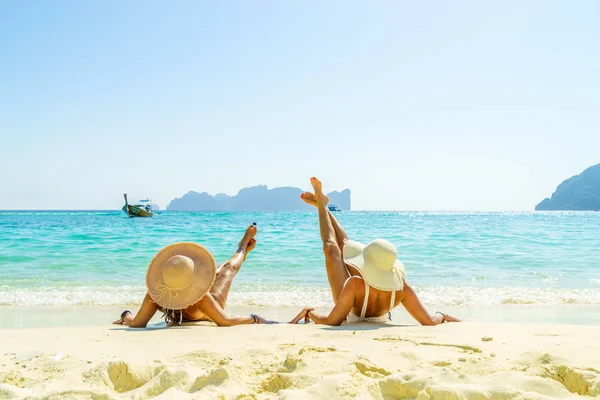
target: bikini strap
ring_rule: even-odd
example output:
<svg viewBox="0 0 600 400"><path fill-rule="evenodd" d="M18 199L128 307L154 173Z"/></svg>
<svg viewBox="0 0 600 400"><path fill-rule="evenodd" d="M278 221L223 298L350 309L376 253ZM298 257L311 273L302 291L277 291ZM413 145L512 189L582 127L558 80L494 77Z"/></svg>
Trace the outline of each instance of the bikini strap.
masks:
<svg viewBox="0 0 600 400"><path fill-rule="evenodd" d="M362 280L365 282L365 292L363 305L360 317L363 318L365 318L368 301L369 295L369 286L366 281Z"/></svg>

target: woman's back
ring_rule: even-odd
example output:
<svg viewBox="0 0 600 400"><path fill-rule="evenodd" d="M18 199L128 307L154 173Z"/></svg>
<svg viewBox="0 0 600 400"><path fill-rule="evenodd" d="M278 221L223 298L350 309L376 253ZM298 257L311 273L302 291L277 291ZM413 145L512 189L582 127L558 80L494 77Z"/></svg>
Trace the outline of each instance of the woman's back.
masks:
<svg viewBox="0 0 600 400"><path fill-rule="evenodd" d="M355 292L355 303L347 319L350 322L357 322L361 321L370 322L385 322L389 319L388 314L396 305L396 292L382 291L369 286L361 277L355 276L348 278L347 284L351 284ZM377 321L372 320L377 318Z"/></svg>

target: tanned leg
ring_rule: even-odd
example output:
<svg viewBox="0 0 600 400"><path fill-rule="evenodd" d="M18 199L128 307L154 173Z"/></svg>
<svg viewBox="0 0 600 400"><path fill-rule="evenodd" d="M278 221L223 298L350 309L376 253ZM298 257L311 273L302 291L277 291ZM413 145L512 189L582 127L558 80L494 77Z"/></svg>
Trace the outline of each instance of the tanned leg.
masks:
<svg viewBox="0 0 600 400"><path fill-rule="evenodd" d="M314 189L317 202L317 206L319 219L320 232L323 244L323 249L325 257L327 274L334 301L337 302L344 285L349 276L350 276L343 261L341 249L337 241L336 232L333 227L332 221L327 206L328 198L323 195L321 182L317 178L313 177L311 183Z"/></svg>
<svg viewBox="0 0 600 400"><path fill-rule="evenodd" d="M336 239L339 246L343 254L343 247L348 238L347 234L339 222L335 217L331 211L327 209L332 225L336 235ZM316 198L314 194L310 192L302 192L301 198L304 202L317 208L317 202ZM326 195L327 202L329 200Z"/></svg>
<svg viewBox="0 0 600 400"><path fill-rule="evenodd" d="M348 239L348 237L345 231L339 222L331 211L327 209L329 216L336 234L336 239L343 256L344 245ZM310 205L317 207L317 203L315 195L311 192L302 192L301 199ZM345 264L348 271L352 276L361 276L357 269L347 264ZM329 197L325 196L327 199Z"/></svg>
<svg viewBox="0 0 600 400"><path fill-rule="evenodd" d="M256 240L254 238L257 232L256 226L252 225L246 229L243 239L238 243L238 249L232 257L219 268L219 272L211 289L210 288L210 293L221 307L225 309L225 305L233 279L241 267L246 258L248 253L253 250L256 244Z"/></svg>

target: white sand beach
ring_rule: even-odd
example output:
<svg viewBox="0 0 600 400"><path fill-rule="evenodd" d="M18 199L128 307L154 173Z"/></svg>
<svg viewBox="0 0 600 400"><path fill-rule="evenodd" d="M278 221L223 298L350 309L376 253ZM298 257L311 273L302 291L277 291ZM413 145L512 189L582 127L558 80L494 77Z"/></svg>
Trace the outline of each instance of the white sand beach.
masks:
<svg viewBox="0 0 600 400"><path fill-rule="evenodd" d="M255 325L221 328L208 325L136 330L119 326L73 327L0 330L0 398L69 399L308 399L488 399L537 399L600 398L600 327L590 326L467 323L442 324L438 327L354 325L335 328L311 325Z"/></svg>

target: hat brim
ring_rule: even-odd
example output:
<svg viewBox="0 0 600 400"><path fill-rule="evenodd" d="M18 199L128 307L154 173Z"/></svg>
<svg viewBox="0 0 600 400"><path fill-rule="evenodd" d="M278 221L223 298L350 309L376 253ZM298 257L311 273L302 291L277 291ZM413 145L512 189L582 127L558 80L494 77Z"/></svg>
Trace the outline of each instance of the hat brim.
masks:
<svg viewBox="0 0 600 400"><path fill-rule="evenodd" d="M214 283L216 276L216 261L210 252L205 248L198 244L190 242L179 242L165 247L156 254L150 263L146 277L146 283L149 295L153 301L162 308L166 309L177 310L184 309L194 304L207 294ZM161 295L160 287L164 287L163 272L163 266L169 259L176 255L180 255L188 257L194 262L194 275L189 285L183 289L170 291L173 295Z"/></svg>
<svg viewBox="0 0 600 400"><path fill-rule="evenodd" d="M344 245L343 256L345 263L357 269L366 283L379 290L386 291L395 291L402 290L404 286L404 277L406 273L404 264L398 260L396 260L391 270L383 270L364 261L364 253L365 245L355 241L348 240Z"/></svg>

